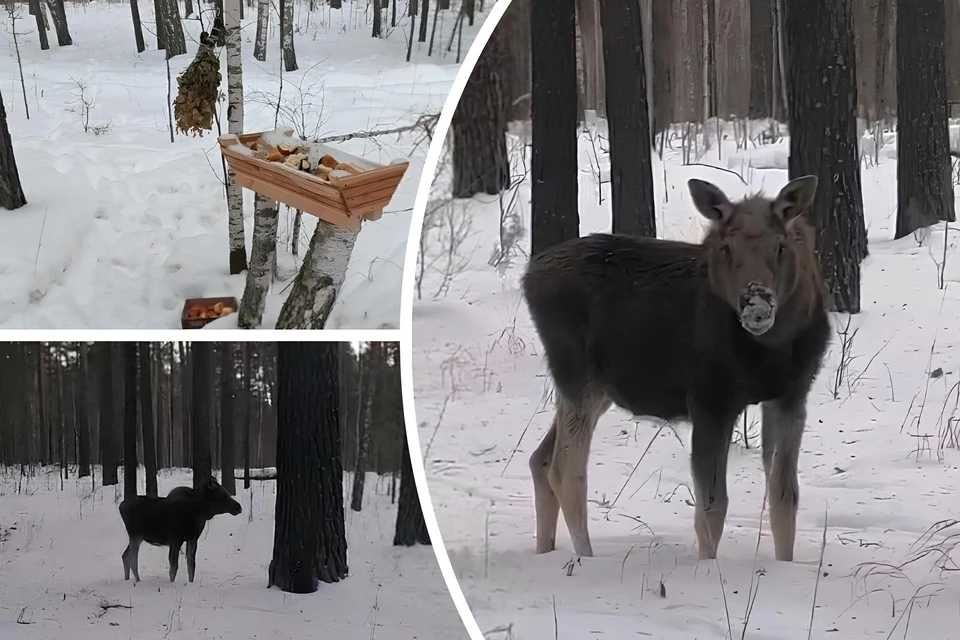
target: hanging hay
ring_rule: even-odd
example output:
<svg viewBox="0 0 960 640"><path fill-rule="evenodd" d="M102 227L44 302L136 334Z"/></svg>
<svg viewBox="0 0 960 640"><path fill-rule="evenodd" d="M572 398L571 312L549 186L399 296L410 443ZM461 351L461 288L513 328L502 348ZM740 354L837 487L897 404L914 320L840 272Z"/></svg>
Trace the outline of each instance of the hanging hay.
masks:
<svg viewBox="0 0 960 640"><path fill-rule="evenodd" d="M201 45L194 60L178 78L178 92L174 105L174 112L177 130L185 134L202 136L204 131L212 131L216 107L221 81L220 62L210 46Z"/></svg>

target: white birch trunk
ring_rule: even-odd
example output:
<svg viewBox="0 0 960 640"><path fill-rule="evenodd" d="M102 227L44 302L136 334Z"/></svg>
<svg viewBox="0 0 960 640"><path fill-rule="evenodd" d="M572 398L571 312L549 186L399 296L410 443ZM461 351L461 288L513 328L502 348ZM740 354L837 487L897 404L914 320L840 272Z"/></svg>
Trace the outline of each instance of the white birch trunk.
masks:
<svg viewBox="0 0 960 640"><path fill-rule="evenodd" d="M258 0L257 27L253 54L255 59L262 62L267 60L267 50L268 36L270 17L270 0Z"/></svg>
<svg viewBox="0 0 960 640"><path fill-rule="evenodd" d="M224 8L224 23L226 35L227 92L228 104L227 116L229 133L239 135L243 134L243 87L240 20L240 0L226 0ZM247 268L243 219L243 190L236 182L234 172L228 169L226 190L227 196L229 243L230 255L230 274L238 274Z"/></svg>
<svg viewBox="0 0 960 640"><path fill-rule="evenodd" d="M301 269L294 283L293 288L282 309L276 327L278 329L323 329L332 309L344 280L359 230L352 230L318 221Z"/></svg>
<svg viewBox="0 0 960 640"><path fill-rule="evenodd" d="M241 328L255 328L260 326L265 307L266 295L270 285L275 262L279 208L277 203L257 194L255 198L254 225L251 259L247 273L244 293L240 305L238 323Z"/></svg>

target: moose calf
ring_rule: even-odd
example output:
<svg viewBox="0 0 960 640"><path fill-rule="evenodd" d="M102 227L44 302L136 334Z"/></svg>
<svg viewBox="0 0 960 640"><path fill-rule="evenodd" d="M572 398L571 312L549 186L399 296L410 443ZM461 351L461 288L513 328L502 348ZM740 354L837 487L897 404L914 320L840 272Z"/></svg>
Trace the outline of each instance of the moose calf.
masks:
<svg viewBox="0 0 960 640"><path fill-rule="evenodd" d="M197 543L207 521L219 514L229 513L235 516L242 512L241 505L211 476L200 488L176 487L164 498L140 496L124 500L119 506L119 511L129 537L129 543L122 555L125 580L129 580L132 568L135 583L140 581L138 566L139 547L144 541L152 545L169 547L169 576L172 583L176 578L180 548L186 541L186 556L189 582L194 582Z"/></svg>
<svg viewBox="0 0 960 640"><path fill-rule="evenodd" d="M727 511L727 455L736 419L749 404L762 404L762 451L776 559L792 561L799 494L797 467L806 414L806 400L829 340L829 325L823 302L813 232L801 215L813 201L818 178L809 175L789 182L773 200L753 196L734 204L715 185L694 179L688 183L695 207L713 224L701 244L602 234L573 239L549 248L531 260L522 285L556 387L558 402L553 424L530 460L535 496L538 554L554 550L558 516L561 508L577 555L592 556L587 517L587 466L590 443L598 420L614 403L637 415L670 420L689 419L693 425L691 463L696 502L694 525L701 559L715 559Z"/></svg>

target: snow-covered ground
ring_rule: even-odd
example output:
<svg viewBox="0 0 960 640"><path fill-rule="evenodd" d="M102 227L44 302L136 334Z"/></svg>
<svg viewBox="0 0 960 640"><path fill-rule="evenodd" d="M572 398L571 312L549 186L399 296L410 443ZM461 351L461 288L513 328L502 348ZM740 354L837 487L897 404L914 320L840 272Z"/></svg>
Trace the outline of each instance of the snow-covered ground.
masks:
<svg viewBox="0 0 960 640"><path fill-rule="evenodd" d="M392 546L396 509L391 503L387 483L370 474L362 512L346 511L349 576L337 584L322 584L314 595L293 595L266 587L274 534L275 481L255 482L248 491L239 482L237 498L245 510L238 516L220 515L210 521L198 544L196 578L189 584L182 555L176 584L168 582L166 548L143 545L140 552L140 584L124 581L120 555L128 542L117 509L120 490L114 487L90 489L90 479L66 481L62 491L55 471L25 480L19 494L17 471L6 469L0 477L0 638L7 640L128 640L283 639L403 640L464 639L468 636L445 586L433 550L423 546L396 548ZM189 470L161 474L159 485L161 496L177 485L190 484Z"/></svg>
<svg viewBox="0 0 960 640"><path fill-rule="evenodd" d="M761 521L764 486L759 449L759 411L748 416L749 450L739 432L730 457L730 508L717 562L697 562L688 464L690 427L663 428L614 408L602 418L595 434L589 468L590 529L596 557L576 560L562 519L555 553L535 555L533 491L527 460L550 425L553 404L542 351L518 288L525 257L498 271L487 263L498 233L499 201L483 196L449 205L452 220L469 219L472 227L459 249L446 294L436 297L445 263L436 235L430 237L432 268L424 275L423 298L414 304L413 366L418 426L431 498L449 556L477 621L490 638L606 638L794 640L804 638L956 638L960 582L957 574L959 525L938 533L930 528L958 519L958 382L960 378L960 265L954 228L950 228L944 289L938 289L938 263L944 259L944 229L940 226L923 239L892 240L896 205L896 162L887 146L861 177L871 255L863 265L863 312L850 320L849 370L837 378L843 342L836 336L811 397L800 465L801 498L795 563L775 562L766 514ZM679 144L653 163L660 236L697 241L704 223L692 205L685 181L693 177L711 180L734 199L758 190L773 196L786 181L787 140L738 152L731 133L718 156L715 146L698 161L712 166L682 165ZM580 233L609 229L609 182L602 183L603 204L598 204L597 164L608 181L608 159L584 136L580 137ZM529 225L529 183L521 184L518 201L525 225ZM437 201L450 192L443 174L434 189ZM526 173L514 152L513 173ZM848 317L837 315L831 320L842 329Z"/></svg>
<svg viewBox="0 0 960 640"><path fill-rule="evenodd" d="M244 275L228 275L227 215L216 132L198 139L179 136L170 144L167 110L167 73L162 52L156 51L152 2L140 5L148 51L137 55L128 3L66 3L73 47L58 47L52 31L50 50L42 52L26 4L19 5L16 24L30 119L26 116L9 15L2 11L0 85L28 206L0 215L0 328L177 328L184 298L243 294ZM385 39L371 39L365 1L345 0L341 11L323 7L308 13L306 2L297 2L295 45L300 71L284 74L279 123L275 122L277 96L280 92L279 28L274 13L266 63L253 59L256 10L249 8L242 27L246 131L261 131L295 123L308 136L317 137L405 126L427 113L439 113L458 69L456 38L447 52L456 11L441 11L432 57L427 55L428 43L414 43L411 63L404 62L410 21L403 17ZM380 220L366 223L358 239L345 282L328 328L398 328L401 277L412 207L427 148L420 131L334 145L347 152L381 164L403 157L411 160L406 175ZM317 219L304 214L298 259L291 254L293 211L281 210L277 281L273 284L264 317L264 328L273 328ZM170 61L174 94L177 76L193 59L201 26L195 18L184 20L189 52ZM249 253L253 224L253 193L245 192L245 229ZM463 55L483 21L484 13L462 31ZM81 93L89 108L89 132L84 132ZM213 5L203 4L205 24L210 25ZM237 321L234 316L217 323L220 329Z"/></svg>

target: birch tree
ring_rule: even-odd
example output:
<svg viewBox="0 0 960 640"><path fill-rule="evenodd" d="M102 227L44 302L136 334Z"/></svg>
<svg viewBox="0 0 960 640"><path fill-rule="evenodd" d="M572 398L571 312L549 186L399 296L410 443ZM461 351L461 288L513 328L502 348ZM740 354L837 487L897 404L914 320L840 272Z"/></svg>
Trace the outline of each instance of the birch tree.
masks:
<svg viewBox="0 0 960 640"><path fill-rule="evenodd" d="M239 310L238 324L242 328L257 328L261 323L275 260L279 208L276 202L256 193L254 211L254 226L250 264L247 273L245 287Z"/></svg>
<svg viewBox="0 0 960 640"><path fill-rule="evenodd" d="M239 136L243 133L243 88L240 21L239 16L241 0L227 0L225 10L228 106L227 116L229 133ZM228 169L227 174L226 195L228 212L229 258L230 274L238 274L247 269L247 261L243 223L243 190L237 183L233 169Z"/></svg>
<svg viewBox="0 0 960 640"><path fill-rule="evenodd" d="M359 229L350 229L330 224L319 219L302 265L289 296L285 302L276 325L276 329L323 329L332 309L344 280Z"/></svg>

